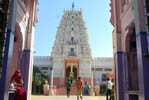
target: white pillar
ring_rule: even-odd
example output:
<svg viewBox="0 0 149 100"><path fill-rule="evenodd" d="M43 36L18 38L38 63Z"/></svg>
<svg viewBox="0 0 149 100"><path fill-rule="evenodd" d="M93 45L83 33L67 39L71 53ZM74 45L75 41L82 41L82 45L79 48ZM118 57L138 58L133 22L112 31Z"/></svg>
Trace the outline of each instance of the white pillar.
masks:
<svg viewBox="0 0 149 100"><path fill-rule="evenodd" d="M90 95L93 96L95 95L93 87L94 85L93 84L93 80L94 76L93 78L94 70L93 68L91 71L91 76L92 74L91 79L91 90Z"/></svg>

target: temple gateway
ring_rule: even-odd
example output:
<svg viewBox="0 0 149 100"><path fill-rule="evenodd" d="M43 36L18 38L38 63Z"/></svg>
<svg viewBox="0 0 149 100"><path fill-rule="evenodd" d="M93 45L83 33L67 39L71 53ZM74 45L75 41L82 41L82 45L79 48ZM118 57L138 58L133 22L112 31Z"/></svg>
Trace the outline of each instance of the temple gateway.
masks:
<svg viewBox="0 0 149 100"><path fill-rule="evenodd" d="M108 73L113 71L113 58L107 57L92 57L91 48L90 46L88 34L85 22L83 18L82 11L82 9L78 10L74 10L74 3L71 10L64 10L63 15L61 20L57 31L56 38L52 51L51 56L35 56L34 59L34 65L38 67L40 67L41 70L45 72L50 76L52 76L52 86L53 84L55 90L55 94L65 94L65 84L68 77L72 77L73 79L73 83L74 85L78 77L82 77L83 82L87 82L92 85L97 84L95 83L102 84L103 84L103 76ZM75 91L75 88L71 90Z"/></svg>

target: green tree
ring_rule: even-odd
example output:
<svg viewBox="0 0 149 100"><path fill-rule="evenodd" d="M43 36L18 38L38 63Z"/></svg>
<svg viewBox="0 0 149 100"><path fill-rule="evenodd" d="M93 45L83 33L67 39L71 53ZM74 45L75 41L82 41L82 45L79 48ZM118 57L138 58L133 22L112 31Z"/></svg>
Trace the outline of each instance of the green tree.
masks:
<svg viewBox="0 0 149 100"><path fill-rule="evenodd" d="M45 82L46 81L48 80L48 75L44 74L46 73L41 72L41 71L38 67L34 66L33 65L33 70L32 83L32 93L37 94L37 93L41 94L43 91L42 90L44 89L42 89ZM36 76L37 72L40 76L40 79L36 79Z"/></svg>

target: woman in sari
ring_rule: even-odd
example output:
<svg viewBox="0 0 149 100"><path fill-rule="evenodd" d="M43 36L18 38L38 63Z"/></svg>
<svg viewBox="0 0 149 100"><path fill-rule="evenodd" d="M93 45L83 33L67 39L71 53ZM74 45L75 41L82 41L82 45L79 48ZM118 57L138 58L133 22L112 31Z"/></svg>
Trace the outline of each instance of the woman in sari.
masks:
<svg viewBox="0 0 149 100"><path fill-rule="evenodd" d="M23 87L22 89L23 83L23 81L21 76L21 72L18 68L18 71L17 69L15 73L12 77L11 80L11 84L13 84L15 89L17 89L17 93L15 99L16 100L27 100L26 93L25 89Z"/></svg>

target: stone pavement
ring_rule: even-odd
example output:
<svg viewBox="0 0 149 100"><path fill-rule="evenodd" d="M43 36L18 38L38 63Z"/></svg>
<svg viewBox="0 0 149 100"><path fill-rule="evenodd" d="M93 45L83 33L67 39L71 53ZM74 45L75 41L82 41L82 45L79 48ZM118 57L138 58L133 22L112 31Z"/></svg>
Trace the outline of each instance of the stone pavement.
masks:
<svg viewBox="0 0 149 100"><path fill-rule="evenodd" d="M75 96L70 96L70 98L67 98L67 96L51 96L37 95L32 95L31 100L77 100L77 97ZM104 96L83 96L83 100L106 100L106 97Z"/></svg>

